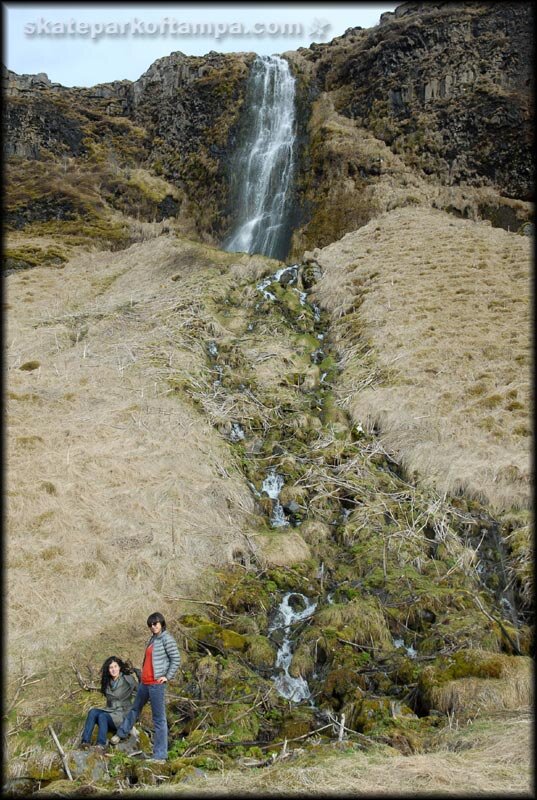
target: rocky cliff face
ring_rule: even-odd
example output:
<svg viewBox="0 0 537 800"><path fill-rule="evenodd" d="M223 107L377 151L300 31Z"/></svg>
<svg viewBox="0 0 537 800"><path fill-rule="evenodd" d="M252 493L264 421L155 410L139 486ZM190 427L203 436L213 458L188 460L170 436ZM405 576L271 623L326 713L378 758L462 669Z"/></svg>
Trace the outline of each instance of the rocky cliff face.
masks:
<svg viewBox="0 0 537 800"><path fill-rule="evenodd" d="M255 54L223 54L212 52L203 57L188 57L179 52L154 63L142 77L132 85L132 118L150 133L151 140L148 162L157 174L161 174L185 192L200 235L208 234L213 242L218 240L225 223L221 216L227 196L227 181L226 166L234 146L233 129L238 120L244 98L245 83Z"/></svg>
<svg viewBox="0 0 537 800"><path fill-rule="evenodd" d="M286 53L296 74L298 87L300 169L297 185L298 224L293 246L293 256L312 246L321 246L362 225L377 214L398 206L422 204L444 208L464 217L485 217L506 228L516 229L531 216L528 204L532 196L531 16L529 3L435 3L404 3L372 29L352 28L331 42ZM155 62L137 82L120 81L85 89L67 89L49 81L46 75L28 76L6 75L6 153L22 159L72 158L145 168L169 182L181 199L171 211L182 219L189 234L216 244L226 231L227 171L253 53L221 54L212 51L203 57L190 57L178 52Z"/></svg>
<svg viewBox="0 0 537 800"><path fill-rule="evenodd" d="M227 187L226 165L233 142L232 129L238 118L243 100L244 86L254 54L220 54L212 52L201 58L176 53L157 61L136 82L120 81L85 89L67 88L50 82L46 75L27 76L5 71L6 121L5 154L13 158L11 175L25 170L28 161L47 162L50 172L52 162L64 163L75 158L81 168L100 173L92 188L109 206L155 220L155 209L147 205L147 193L131 191L128 175L119 175L120 170L142 167L170 182L169 195L181 195L181 203L169 206L170 216L180 215L189 234L211 241L218 239L225 220L220 213L225 204ZM8 203L8 214L25 219L27 207L12 198ZM41 195L35 185L33 196L25 198L33 204L48 196L48 181L44 180ZM71 193L64 188L63 195Z"/></svg>
<svg viewBox="0 0 537 800"><path fill-rule="evenodd" d="M485 217L505 228L515 229L528 217L528 210L507 198L529 201L532 195L531 16L529 3L405 3L392 14L384 14L380 25L370 30L352 28L329 44L317 44L290 54L305 91L312 95L308 142L299 189L307 228L296 236L295 247L330 241L330 227L338 236L359 226L379 212L398 205L426 202L466 216Z"/></svg>

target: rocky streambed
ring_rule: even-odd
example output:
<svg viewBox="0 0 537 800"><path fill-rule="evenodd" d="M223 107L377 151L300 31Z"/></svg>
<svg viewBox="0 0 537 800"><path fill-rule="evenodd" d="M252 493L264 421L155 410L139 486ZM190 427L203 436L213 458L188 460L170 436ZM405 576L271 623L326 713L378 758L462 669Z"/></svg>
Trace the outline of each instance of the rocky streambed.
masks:
<svg viewBox="0 0 537 800"><path fill-rule="evenodd" d="M225 757L257 757L287 741L305 743L313 731L330 738L342 734L363 746L376 740L408 752L424 750L450 714L469 717L488 709L521 704L529 695L529 629L517 606L517 593L507 566L509 556L496 520L479 503L460 497L440 497L409 481L391 454L385 452L374 435L351 423L335 398L339 356L331 347L328 319L307 297L319 274L315 264L285 266L257 283L229 292L211 311L223 328L230 322L232 335L222 335L208 365L219 386L203 396L198 387L182 386L228 440L255 499L257 513L245 549L234 553L235 565L215 576L215 594L220 606L207 606L207 613L182 615L180 623L188 656L186 694L191 700L176 702L174 732L183 753L209 746Z"/></svg>
<svg viewBox="0 0 537 800"><path fill-rule="evenodd" d="M337 399L338 354L331 345L328 318L308 297L319 274L313 263L283 267L274 273L233 287L208 301L195 326L206 353L206 373L173 381L172 390L188 397L229 443L237 469L249 484L255 508L243 547L233 550L233 564L212 574L213 599L186 613L178 612L173 627L184 656L181 680L169 689L170 760L156 771L127 748L105 760L71 751L67 756L79 783L91 779L104 787L119 783L125 787L167 780L181 782L204 770L219 769L236 762L260 766L284 748L313 746L343 737L358 748L383 743L405 753L425 751L451 714L467 720L489 710L515 708L529 703L531 685L530 633L510 566L511 555L501 525L480 503L460 497L441 497L409 480L391 454L384 451L375 435L350 422ZM33 787L60 784L61 770L56 763L48 772L27 776ZM141 749L150 750L150 728L141 718ZM16 794L23 780L9 787Z"/></svg>

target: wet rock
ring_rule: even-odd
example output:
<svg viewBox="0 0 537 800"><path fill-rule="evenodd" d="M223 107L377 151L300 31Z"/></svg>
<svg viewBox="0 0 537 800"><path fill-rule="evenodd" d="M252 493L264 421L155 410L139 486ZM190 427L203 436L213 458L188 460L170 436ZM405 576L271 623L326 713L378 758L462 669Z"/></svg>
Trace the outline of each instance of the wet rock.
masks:
<svg viewBox="0 0 537 800"><path fill-rule="evenodd" d="M270 640L279 648L282 644L285 637L284 629L278 628L271 631L270 636Z"/></svg>
<svg viewBox="0 0 537 800"><path fill-rule="evenodd" d="M168 195L158 204L156 217L156 221L161 221L164 219L175 216L179 213L180 207L176 200L170 195Z"/></svg>
<svg viewBox="0 0 537 800"><path fill-rule="evenodd" d="M301 278L304 289L309 290L319 281L322 276L322 271L320 265L313 259L301 268Z"/></svg>
<svg viewBox="0 0 537 800"><path fill-rule="evenodd" d="M295 514L293 515L299 514L302 510L300 505L295 501L293 500L286 504L283 505L284 511L288 514Z"/></svg>
<svg viewBox="0 0 537 800"><path fill-rule="evenodd" d="M84 777L90 780L94 781L102 779L108 776L107 762L104 755L92 750L73 750L68 755L68 761L70 770L74 778ZM124 743L122 743L117 747L128 748L123 750L126 754L133 749L132 741L129 749L127 746L131 739L137 744L132 736Z"/></svg>
<svg viewBox="0 0 537 800"><path fill-rule="evenodd" d="M295 273L291 270L287 270L280 276L279 281L280 285L285 289L289 283L293 282L295 277Z"/></svg>
<svg viewBox="0 0 537 800"><path fill-rule="evenodd" d="M307 607L307 603L305 599L302 595L298 594L291 594L288 599L288 603L291 608L296 612L301 612Z"/></svg>
<svg viewBox="0 0 537 800"><path fill-rule="evenodd" d="M249 455L258 455L262 452L263 448L263 440L258 438L259 439L254 439L245 445L245 453Z"/></svg>

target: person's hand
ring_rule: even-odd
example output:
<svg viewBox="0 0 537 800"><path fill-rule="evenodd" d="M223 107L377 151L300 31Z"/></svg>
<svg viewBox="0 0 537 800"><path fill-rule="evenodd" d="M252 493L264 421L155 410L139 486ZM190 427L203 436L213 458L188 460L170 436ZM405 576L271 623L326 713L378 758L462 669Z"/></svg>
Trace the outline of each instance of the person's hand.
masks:
<svg viewBox="0 0 537 800"><path fill-rule="evenodd" d="M167 682L167 678L164 676L163 676L158 679L157 678L157 683L161 684L165 682Z"/></svg>

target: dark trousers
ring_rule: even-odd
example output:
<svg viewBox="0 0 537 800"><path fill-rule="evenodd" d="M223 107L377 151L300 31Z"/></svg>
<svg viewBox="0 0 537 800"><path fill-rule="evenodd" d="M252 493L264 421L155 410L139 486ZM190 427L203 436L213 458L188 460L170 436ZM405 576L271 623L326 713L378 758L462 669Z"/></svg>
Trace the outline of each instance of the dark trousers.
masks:
<svg viewBox="0 0 537 800"><path fill-rule="evenodd" d="M105 746L107 742L107 735L109 731L115 731L116 727L110 714L104 710L96 708L91 708L87 716L82 736L82 742L86 743L90 743L94 726L98 726L97 744Z"/></svg>

